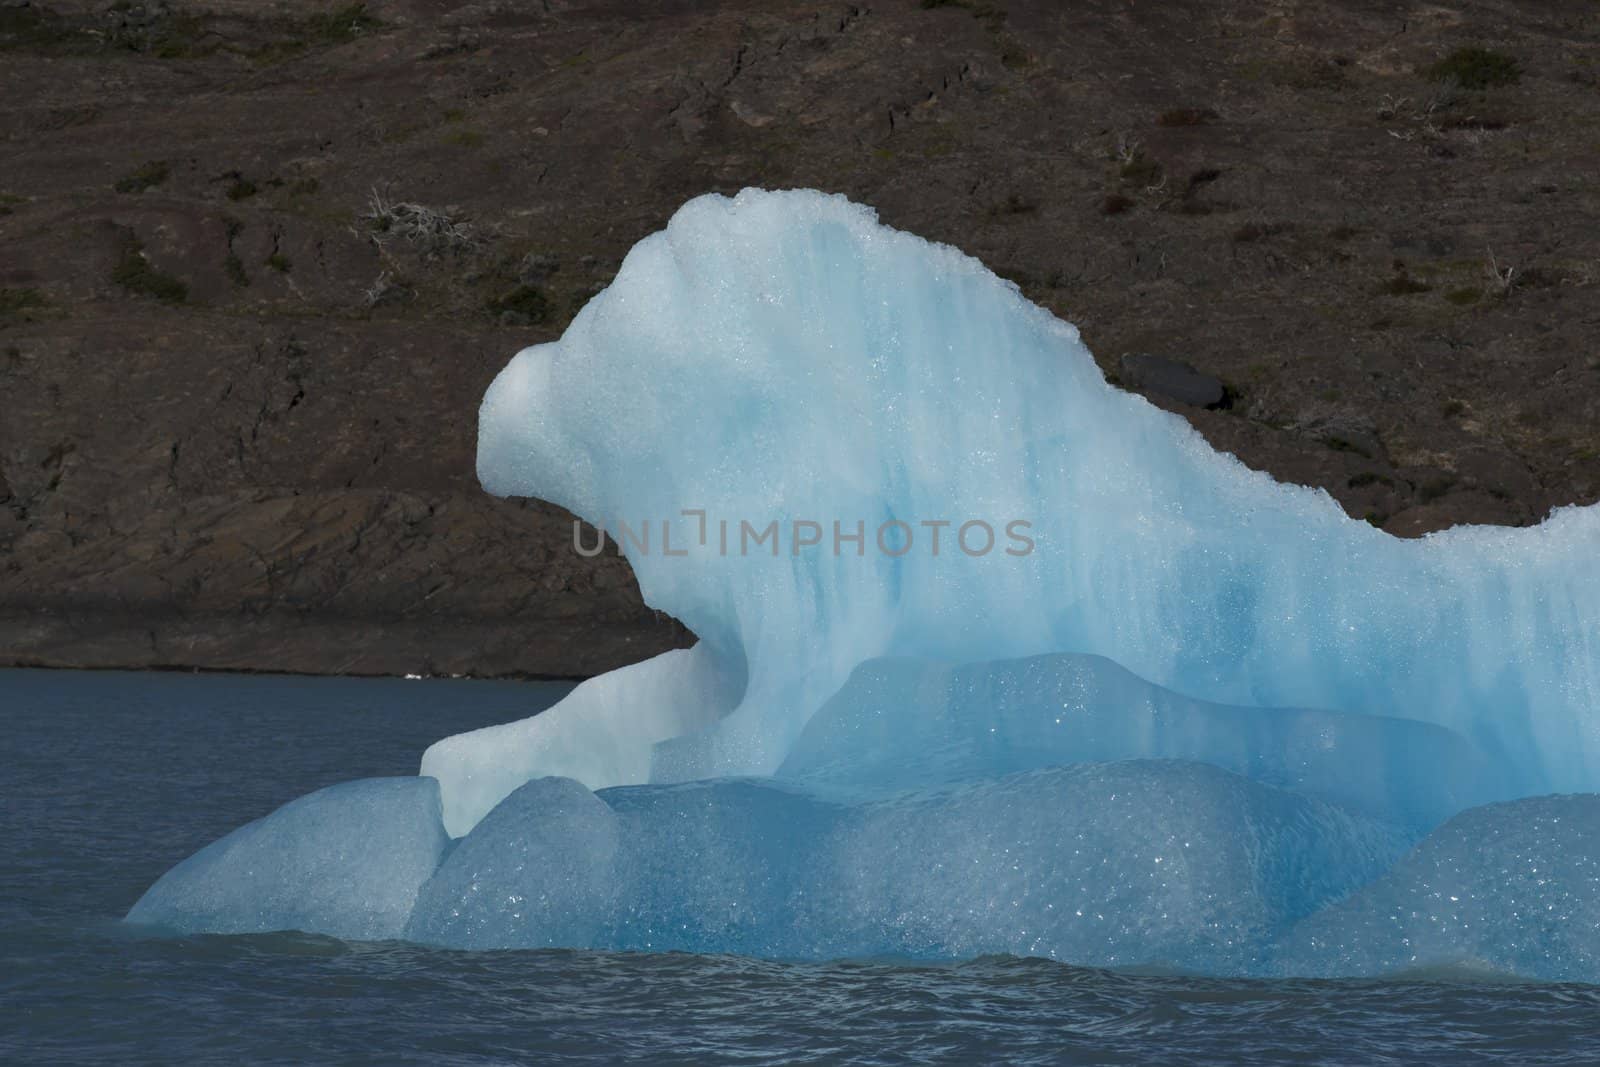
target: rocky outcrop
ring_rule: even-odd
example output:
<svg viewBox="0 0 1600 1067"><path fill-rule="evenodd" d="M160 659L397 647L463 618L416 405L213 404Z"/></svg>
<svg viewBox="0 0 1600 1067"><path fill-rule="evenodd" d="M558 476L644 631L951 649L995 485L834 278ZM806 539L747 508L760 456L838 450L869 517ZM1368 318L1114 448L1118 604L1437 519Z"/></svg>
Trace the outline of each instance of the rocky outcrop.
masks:
<svg viewBox="0 0 1600 1067"><path fill-rule="evenodd" d="M1522 523L1600 494L1600 212L1596 11L1588 3L1481 5L1057 4L1048 0L728 3L357 4L62 3L0 6L0 496L0 660L15 663L545 675L585 675L688 641L688 634L644 607L624 561L572 553L569 516L547 505L489 499L473 477L474 410L490 378L516 348L557 335L631 247L691 195L752 185L825 187L874 205L888 224L959 245L1077 324L1114 380L1149 353L1187 366L1205 394L1172 388L1173 371L1122 382L1190 419L1214 444L1281 478L1323 486L1351 513L1404 537L1464 521ZM1486 43L1516 61L1484 85L1438 62L1460 46Z"/></svg>

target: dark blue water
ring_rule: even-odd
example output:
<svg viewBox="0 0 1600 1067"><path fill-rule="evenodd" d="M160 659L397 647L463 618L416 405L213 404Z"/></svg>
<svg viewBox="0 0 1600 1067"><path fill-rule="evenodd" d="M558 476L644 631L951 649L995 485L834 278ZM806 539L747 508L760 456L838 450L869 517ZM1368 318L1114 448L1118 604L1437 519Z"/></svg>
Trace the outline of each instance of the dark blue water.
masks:
<svg viewBox="0 0 1600 1067"><path fill-rule="evenodd" d="M995 958L938 966L856 961L791 965L736 958L553 951L468 953L294 935L157 939L130 934L116 921L155 878L203 844L309 790L352 778L414 772L424 746L443 735L528 714L566 691L548 684L0 671L0 1061L8 1063L639 1063L1436 1064L1600 1064L1600 987L1439 979L1263 982L1107 973L1038 960Z"/></svg>

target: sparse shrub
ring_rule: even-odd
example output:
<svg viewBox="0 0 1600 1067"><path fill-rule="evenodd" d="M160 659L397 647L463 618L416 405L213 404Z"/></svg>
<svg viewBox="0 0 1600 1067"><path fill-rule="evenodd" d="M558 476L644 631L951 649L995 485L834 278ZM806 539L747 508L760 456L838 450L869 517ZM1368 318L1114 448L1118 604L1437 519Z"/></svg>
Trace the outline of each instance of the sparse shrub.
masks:
<svg viewBox="0 0 1600 1067"><path fill-rule="evenodd" d="M478 243L477 231L465 221L416 203L391 201L374 189L370 195L368 210L362 217L373 240L381 245L390 240L401 239L426 255L437 255L447 252L457 254L474 249Z"/></svg>
<svg viewBox="0 0 1600 1067"><path fill-rule="evenodd" d="M161 184L169 177L170 171L169 165L164 161L147 161L131 173L118 180L114 186L115 191L122 193L139 193Z"/></svg>
<svg viewBox="0 0 1600 1067"><path fill-rule="evenodd" d="M325 44L336 44L347 43L366 33L381 27L382 23L368 11L365 3L356 3L342 6L331 12L308 19L305 24L308 35Z"/></svg>
<svg viewBox="0 0 1600 1067"><path fill-rule="evenodd" d="M1137 148L1133 148L1123 157L1119 173L1123 180L1132 184L1147 186L1154 186L1161 181L1163 170L1160 163L1150 158Z"/></svg>
<svg viewBox="0 0 1600 1067"><path fill-rule="evenodd" d="M1482 298L1482 292L1479 288L1467 287L1461 287L1450 290L1445 294L1445 298L1449 303L1459 306L1464 306L1477 303Z"/></svg>
<svg viewBox="0 0 1600 1067"><path fill-rule="evenodd" d="M1453 418L1462 415L1466 410L1466 406L1464 402L1458 399L1449 399L1441 403L1440 408L1441 415L1447 418Z"/></svg>
<svg viewBox="0 0 1600 1067"><path fill-rule="evenodd" d="M132 232L127 232L122 241L118 259L113 268L111 276L112 281L132 293L153 297L165 303L182 303L188 298L187 286L177 279L156 270L145 257L142 244Z"/></svg>
<svg viewBox="0 0 1600 1067"><path fill-rule="evenodd" d="M363 292L365 303L368 308L375 308L381 306L406 303L415 298L416 293L404 279L385 269L379 275L371 286Z"/></svg>
<svg viewBox="0 0 1600 1067"><path fill-rule="evenodd" d="M1520 80L1521 72L1520 65L1513 57L1485 48L1474 46L1459 48L1427 69L1426 76L1432 81L1453 82L1468 90L1484 90L1495 86L1515 84Z"/></svg>
<svg viewBox="0 0 1600 1067"><path fill-rule="evenodd" d="M292 266L291 260L280 252L275 251L265 259L265 265L280 273L288 273Z"/></svg>
<svg viewBox="0 0 1600 1067"><path fill-rule="evenodd" d="M1347 484L1349 488L1360 488L1375 484L1390 486L1394 484L1393 479L1380 473L1371 471L1364 471L1351 476L1348 480Z"/></svg>
<svg viewBox="0 0 1600 1067"><path fill-rule="evenodd" d="M1108 215L1115 215L1127 212L1136 206L1136 201L1129 197L1119 194L1110 194L1103 199L1101 206L1102 213Z"/></svg>
<svg viewBox="0 0 1600 1067"><path fill-rule="evenodd" d="M249 179L236 173L231 175L231 179L225 193L228 199L236 202L255 196L258 191L256 184Z"/></svg>
<svg viewBox="0 0 1600 1067"><path fill-rule="evenodd" d="M551 309L550 302L542 290L534 286L523 285L487 302L486 309L504 321L538 324L548 319Z"/></svg>
<svg viewBox="0 0 1600 1067"><path fill-rule="evenodd" d="M1510 295L1519 280L1519 274L1517 268L1511 265L1501 267L1491 248L1488 252L1489 258L1485 266L1489 288L1494 295L1504 298Z"/></svg>

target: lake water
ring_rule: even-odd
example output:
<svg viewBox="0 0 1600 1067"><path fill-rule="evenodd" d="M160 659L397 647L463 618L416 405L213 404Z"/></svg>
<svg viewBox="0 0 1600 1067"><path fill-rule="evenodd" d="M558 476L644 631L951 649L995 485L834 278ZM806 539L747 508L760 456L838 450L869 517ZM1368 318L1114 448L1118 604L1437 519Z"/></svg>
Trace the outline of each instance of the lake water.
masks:
<svg viewBox="0 0 1600 1067"><path fill-rule="evenodd" d="M298 934L156 938L132 934L117 921L158 875L208 842L306 792L350 778L413 773L426 744L450 733L526 715L560 698L565 684L0 670L0 1061L7 1063L448 1063L477 1064L550 1063L1549 1064L1600 1064L1600 987L1473 980L1457 976L1381 981L1245 981L1113 973L1009 956L938 965L872 961L794 964L736 958L553 951L465 953L395 943L353 944Z"/></svg>

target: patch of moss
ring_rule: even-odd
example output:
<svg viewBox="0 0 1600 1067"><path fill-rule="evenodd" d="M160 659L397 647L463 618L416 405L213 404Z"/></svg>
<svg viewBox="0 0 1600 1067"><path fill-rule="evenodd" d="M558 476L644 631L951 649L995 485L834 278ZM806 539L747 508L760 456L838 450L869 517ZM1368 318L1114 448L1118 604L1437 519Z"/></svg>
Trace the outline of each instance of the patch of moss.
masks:
<svg viewBox="0 0 1600 1067"><path fill-rule="evenodd" d="M1270 65L1266 73L1271 81L1283 87L1299 90L1340 90L1346 85L1346 76L1342 65L1337 62L1319 59L1298 60Z"/></svg>
<svg viewBox="0 0 1600 1067"><path fill-rule="evenodd" d="M1464 402L1458 399L1450 399L1440 403L1440 411L1441 415L1447 418L1453 418L1462 415L1466 410L1466 406Z"/></svg>
<svg viewBox="0 0 1600 1067"><path fill-rule="evenodd" d="M461 147L471 148L481 146L485 140L484 134L479 131L471 129L459 129L447 133L443 139L444 143Z"/></svg>
<svg viewBox="0 0 1600 1067"><path fill-rule="evenodd" d="M972 13L973 17L980 19L1003 20L1006 16L1006 12L1000 5L980 0L921 0L920 6L924 9L934 9L946 7L953 7L963 9Z"/></svg>
<svg viewBox="0 0 1600 1067"><path fill-rule="evenodd" d="M381 21L369 12L365 3L343 5L331 12L309 18L304 25L309 36L323 44L343 44L383 26Z"/></svg>
<svg viewBox="0 0 1600 1067"><path fill-rule="evenodd" d="M1430 291L1432 287L1425 283L1411 277L1402 271L1380 285L1377 290L1382 295L1412 295Z"/></svg>
<svg viewBox="0 0 1600 1067"><path fill-rule="evenodd" d="M156 270L144 255L142 242L130 231L123 239L118 259L111 273L112 281L132 293L153 297L163 302L175 304L184 302L188 295L187 286L177 279Z"/></svg>
<svg viewBox="0 0 1600 1067"><path fill-rule="evenodd" d="M1369 449L1359 444L1337 435L1326 437L1325 443L1330 450L1350 453L1370 459L1372 455Z"/></svg>
<svg viewBox="0 0 1600 1067"><path fill-rule="evenodd" d="M1483 295L1481 288L1471 287L1463 287L1449 290L1445 295L1445 299L1452 304L1462 306L1474 304L1480 301Z"/></svg>
<svg viewBox="0 0 1600 1067"><path fill-rule="evenodd" d="M527 322L534 324L542 323L548 319L551 311L551 304L544 292L536 286L523 285L487 302L486 309L498 317L508 313L525 318Z"/></svg>
<svg viewBox="0 0 1600 1067"><path fill-rule="evenodd" d="M241 288L247 287L250 283L241 258L235 252L230 249L225 258L224 266L226 274L235 286Z"/></svg>
<svg viewBox="0 0 1600 1067"><path fill-rule="evenodd" d="M267 257L264 262L266 266L280 273L288 273L292 267L291 261L281 253L276 251Z"/></svg>
<svg viewBox="0 0 1600 1067"><path fill-rule="evenodd" d="M1360 488L1375 484L1390 486L1394 484L1393 479L1381 473L1370 471L1357 473L1349 478L1347 484L1351 488Z"/></svg>
<svg viewBox="0 0 1600 1067"><path fill-rule="evenodd" d="M1011 193L1003 200L991 205L988 210L988 214L992 217L998 217L1031 214L1037 211L1038 205L1036 201L1016 193Z"/></svg>
<svg viewBox="0 0 1600 1067"><path fill-rule="evenodd" d="M44 310L49 306L49 302L39 290L32 288L0 288L0 326L16 323L32 321L36 312Z"/></svg>
<svg viewBox="0 0 1600 1067"><path fill-rule="evenodd" d="M30 5L16 6L0 6L0 51L23 51L52 53L92 50L97 44L82 28L50 11Z"/></svg>
<svg viewBox="0 0 1600 1067"><path fill-rule="evenodd" d="M331 47L347 43L383 27L383 22L370 12L364 3L343 5L330 12L301 19L280 21L278 29L280 36L256 49L250 56L259 63L269 64L290 60L316 47Z"/></svg>
<svg viewBox="0 0 1600 1067"><path fill-rule="evenodd" d="M169 177L170 171L169 165L164 161L147 161L132 172L117 181L114 185L115 192L124 193L141 193L150 188L160 185Z"/></svg>
<svg viewBox="0 0 1600 1067"><path fill-rule="evenodd" d="M223 40L212 30L210 14L187 14L162 8L133 19L119 17L131 11L131 5L113 4L104 12L70 17L28 4L0 6L0 51L11 50L50 54L86 55L114 51L129 52L165 59L178 59L209 55L222 47Z"/></svg>
<svg viewBox="0 0 1600 1067"><path fill-rule="evenodd" d="M1235 230L1232 236L1232 240L1239 243L1247 243L1265 239L1286 232L1289 228L1288 223L1248 223Z"/></svg>
<svg viewBox="0 0 1600 1067"><path fill-rule="evenodd" d="M1000 42L1000 52L999 56L1002 66L1014 70L1024 69L1033 65L1036 61L1036 56L1019 41L1005 34Z"/></svg>
<svg viewBox="0 0 1600 1067"><path fill-rule="evenodd" d="M1444 475L1419 485L1416 490L1416 494L1418 501L1425 504L1430 503L1442 497L1451 491L1456 483L1453 477Z"/></svg>
<svg viewBox="0 0 1600 1067"><path fill-rule="evenodd" d="M1481 47L1461 47L1426 69L1426 76L1433 81L1452 81L1469 90L1483 90L1497 86L1515 84L1520 80L1521 70L1518 61L1511 56Z"/></svg>
<svg viewBox="0 0 1600 1067"><path fill-rule="evenodd" d="M1102 213L1108 215L1115 215L1127 212L1136 206L1136 200L1120 194L1110 194L1103 199L1101 206Z"/></svg>
<svg viewBox="0 0 1600 1067"><path fill-rule="evenodd" d="M1209 108L1199 108L1189 107L1168 110L1158 116L1157 124L1164 127L1178 127L1203 125L1216 120L1218 116L1216 112Z"/></svg>
<svg viewBox="0 0 1600 1067"><path fill-rule="evenodd" d="M231 180L226 190L226 196L233 201L240 201L255 196L258 191L257 185L251 180L236 173L231 176Z"/></svg>

